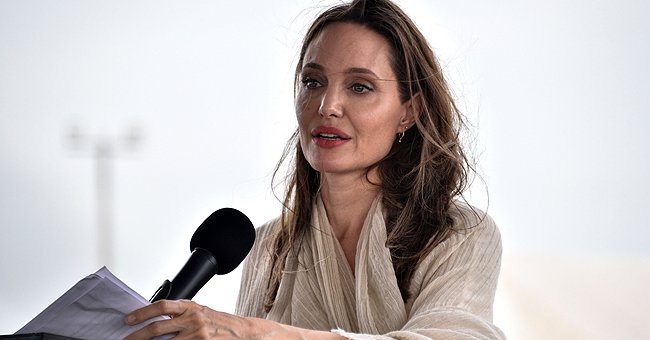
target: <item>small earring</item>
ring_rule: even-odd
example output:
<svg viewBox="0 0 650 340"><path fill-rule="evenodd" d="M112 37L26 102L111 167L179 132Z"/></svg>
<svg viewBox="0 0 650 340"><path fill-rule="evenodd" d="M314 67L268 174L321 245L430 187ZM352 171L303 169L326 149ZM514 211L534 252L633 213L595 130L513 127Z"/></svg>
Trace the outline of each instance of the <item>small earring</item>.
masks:
<svg viewBox="0 0 650 340"><path fill-rule="evenodd" d="M403 138L405 134L405 130L399 133L398 134L398 143L401 143Z"/></svg>

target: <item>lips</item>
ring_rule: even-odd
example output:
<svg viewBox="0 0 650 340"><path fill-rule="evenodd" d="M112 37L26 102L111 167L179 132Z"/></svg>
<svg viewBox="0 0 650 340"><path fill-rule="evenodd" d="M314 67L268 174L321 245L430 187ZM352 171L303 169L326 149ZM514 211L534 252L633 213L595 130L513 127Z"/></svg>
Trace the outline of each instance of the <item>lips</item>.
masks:
<svg viewBox="0 0 650 340"><path fill-rule="evenodd" d="M320 138L328 140L348 140L352 138L340 130L332 127L319 127L312 130L311 134L313 138Z"/></svg>
<svg viewBox="0 0 650 340"><path fill-rule="evenodd" d="M311 131L312 136L312 140L314 144L321 148L328 149L335 148L344 144L348 142L352 138L341 130L331 127L326 127L322 126L316 128Z"/></svg>

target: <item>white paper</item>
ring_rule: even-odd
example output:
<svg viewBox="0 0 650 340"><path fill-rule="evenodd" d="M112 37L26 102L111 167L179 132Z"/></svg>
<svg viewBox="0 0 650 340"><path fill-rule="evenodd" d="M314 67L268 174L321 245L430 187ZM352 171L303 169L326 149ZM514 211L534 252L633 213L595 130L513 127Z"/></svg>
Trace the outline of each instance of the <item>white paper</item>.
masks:
<svg viewBox="0 0 650 340"><path fill-rule="evenodd" d="M149 305L148 301L114 276L105 266L95 273L88 276L77 283L16 333L20 334L44 332L83 339L120 339L154 321L165 319L160 317L135 326L129 326L125 324L124 319L127 314L134 310Z"/></svg>

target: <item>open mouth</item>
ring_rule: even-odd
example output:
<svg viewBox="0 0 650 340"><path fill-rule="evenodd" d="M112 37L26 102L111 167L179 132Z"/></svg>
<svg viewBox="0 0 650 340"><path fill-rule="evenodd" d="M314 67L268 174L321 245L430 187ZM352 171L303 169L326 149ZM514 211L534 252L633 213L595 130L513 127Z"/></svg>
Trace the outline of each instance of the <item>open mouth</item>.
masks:
<svg viewBox="0 0 650 340"><path fill-rule="evenodd" d="M328 140L347 140L351 138L344 138L340 136L335 134L325 133L320 133L315 135L314 136L314 137Z"/></svg>

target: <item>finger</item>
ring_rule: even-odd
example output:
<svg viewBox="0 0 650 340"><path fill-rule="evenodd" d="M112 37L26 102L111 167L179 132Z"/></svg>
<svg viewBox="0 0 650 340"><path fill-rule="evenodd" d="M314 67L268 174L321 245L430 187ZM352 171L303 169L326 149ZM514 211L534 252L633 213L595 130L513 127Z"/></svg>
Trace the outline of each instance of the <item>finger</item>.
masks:
<svg viewBox="0 0 650 340"><path fill-rule="evenodd" d="M180 331L179 327L172 318L167 320L155 321L135 332L127 336L124 340L150 339L157 336L174 333Z"/></svg>
<svg viewBox="0 0 650 340"><path fill-rule="evenodd" d="M134 311L128 314L125 319L125 322L130 325L138 324L144 321L158 316L167 315L173 316L182 314L188 307L186 305L186 301L159 300L159 301Z"/></svg>

